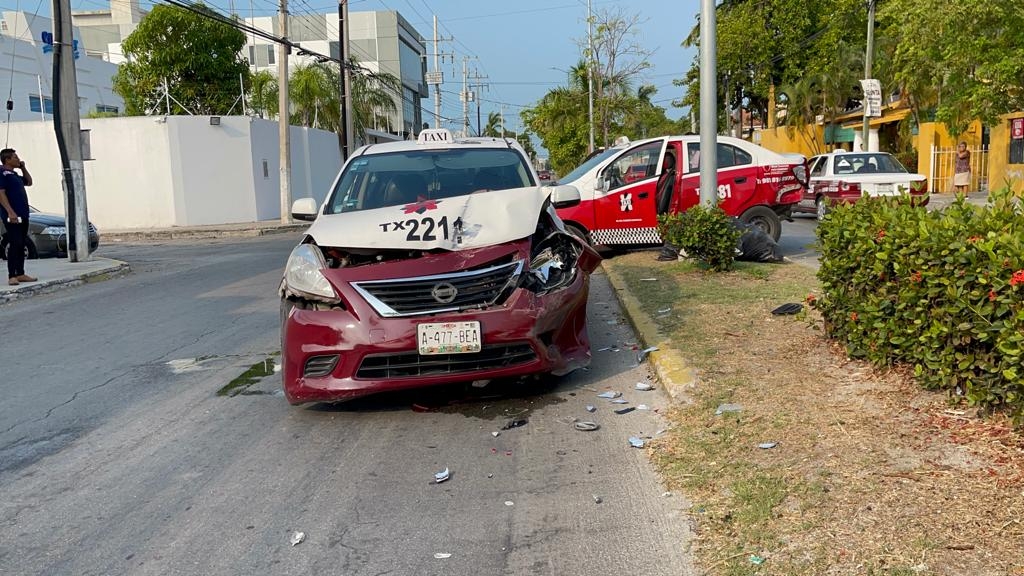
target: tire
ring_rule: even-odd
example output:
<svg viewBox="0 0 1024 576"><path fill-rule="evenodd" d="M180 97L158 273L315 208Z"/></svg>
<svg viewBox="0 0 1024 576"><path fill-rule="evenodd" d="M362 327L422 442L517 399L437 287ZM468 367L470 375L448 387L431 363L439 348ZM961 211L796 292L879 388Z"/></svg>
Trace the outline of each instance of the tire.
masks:
<svg viewBox="0 0 1024 576"><path fill-rule="evenodd" d="M25 247L25 258L28 259L33 260L38 258L38 254L37 249L31 239L27 239ZM7 260L8 258L8 250L9 244L5 236L3 239L0 239L0 258Z"/></svg>
<svg viewBox="0 0 1024 576"><path fill-rule="evenodd" d="M822 222L829 211L828 208L826 199L824 196L820 196L815 199L816 214L816 218L818 222Z"/></svg>
<svg viewBox="0 0 1024 576"><path fill-rule="evenodd" d="M777 242L781 235L781 230L782 226L780 217L772 210L765 206L756 206L749 209L741 215L740 220L745 223L759 227Z"/></svg>
<svg viewBox="0 0 1024 576"><path fill-rule="evenodd" d="M592 243L588 233L580 226L574 223L565 223L565 227L567 232L575 236L580 239L588 245L592 246Z"/></svg>

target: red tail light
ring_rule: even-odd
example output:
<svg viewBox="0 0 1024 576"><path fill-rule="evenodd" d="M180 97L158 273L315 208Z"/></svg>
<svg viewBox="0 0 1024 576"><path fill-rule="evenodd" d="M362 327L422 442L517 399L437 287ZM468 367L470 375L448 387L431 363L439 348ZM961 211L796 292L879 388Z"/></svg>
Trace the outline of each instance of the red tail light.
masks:
<svg viewBox="0 0 1024 576"><path fill-rule="evenodd" d="M840 181L839 183L838 190L841 195L852 196L856 195L857 196L861 195L862 191L861 186L859 183Z"/></svg>

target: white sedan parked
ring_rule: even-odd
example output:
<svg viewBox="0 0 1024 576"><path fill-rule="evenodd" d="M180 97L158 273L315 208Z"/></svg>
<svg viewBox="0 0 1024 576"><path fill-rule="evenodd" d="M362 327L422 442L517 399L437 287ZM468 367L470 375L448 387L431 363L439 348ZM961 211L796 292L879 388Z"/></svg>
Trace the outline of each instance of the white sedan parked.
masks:
<svg viewBox="0 0 1024 576"><path fill-rule="evenodd" d="M891 154L880 152L847 152L843 150L837 150L831 153L813 157L810 161L810 183L795 211L816 214L819 220L824 217L831 203L852 203L863 197L909 195L913 203L922 206L928 203L927 181L924 175L911 173Z"/></svg>

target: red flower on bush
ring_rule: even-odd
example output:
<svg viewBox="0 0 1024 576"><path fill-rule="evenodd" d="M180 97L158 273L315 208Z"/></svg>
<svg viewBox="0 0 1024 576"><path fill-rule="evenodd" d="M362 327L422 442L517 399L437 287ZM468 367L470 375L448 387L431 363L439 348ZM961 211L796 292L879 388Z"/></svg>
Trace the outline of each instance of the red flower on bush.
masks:
<svg viewBox="0 0 1024 576"><path fill-rule="evenodd" d="M1020 284L1024 284L1024 269L1015 272L1012 276L1009 282L1010 286L1016 286Z"/></svg>
<svg viewBox="0 0 1024 576"><path fill-rule="evenodd" d="M990 290L989 294L988 295L989 300L994 302L997 298L998 297L997 293L993 290Z"/></svg>
<svg viewBox="0 0 1024 576"><path fill-rule="evenodd" d="M815 295L813 294L808 294L808 295L805 299L806 303L810 304L808 305L813 305L816 301L817 300Z"/></svg>
<svg viewBox="0 0 1024 576"><path fill-rule="evenodd" d="M886 232L884 229L880 229L877 234L876 236L876 240L881 240L885 238L886 236Z"/></svg>
<svg viewBox="0 0 1024 576"><path fill-rule="evenodd" d="M967 239L967 241L973 244L983 239L979 236L973 236Z"/></svg>
<svg viewBox="0 0 1024 576"><path fill-rule="evenodd" d="M849 316L851 321L855 322L857 321L859 317L857 313L858 312L851 312Z"/></svg>
<svg viewBox="0 0 1024 576"><path fill-rule="evenodd" d="M923 278L921 272L917 271L914 271L910 276L910 280L915 283L919 283L921 282Z"/></svg>

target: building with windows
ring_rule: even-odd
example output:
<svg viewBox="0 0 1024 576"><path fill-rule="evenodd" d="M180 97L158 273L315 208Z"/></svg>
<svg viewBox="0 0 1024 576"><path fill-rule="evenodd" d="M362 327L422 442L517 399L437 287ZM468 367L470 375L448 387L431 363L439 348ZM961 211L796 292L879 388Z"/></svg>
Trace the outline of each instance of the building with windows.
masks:
<svg viewBox="0 0 1024 576"><path fill-rule="evenodd" d="M51 19L24 12L7 12L0 17L0 93L10 94L10 109L7 114L0 113L0 122L39 121L52 122L53 105L52 96L52 47L43 42L44 33L52 33ZM78 40L76 66L80 113L83 118L95 113L120 113L124 108L123 100L112 91L112 79L118 70L116 65L97 58L86 57L88 47L77 28L74 35Z"/></svg>
<svg viewBox="0 0 1024 576"><path fill-rule="evenodd" d="M351 55L364 67L374 72L389 73L401 79L402 95L394 95L397 111L374 127L376 131L404 138L418 131L422 124L421 100L429 96L425 80L426 66L426 53L425 40L407 20L396 11L349 12L349 42ZM308 50L336 58L340 57L338 12L322 14L293 14L289 19L289 39ZM276 43L251 35L243 54L257 71L265 70L277 74L277 58ZM245 18L246 24L280 37L279 21L276 16ZM315 62L315 57L293 52L289 59L290 67Z"/></svg>
<svg viewBox="0 0 1024 576"><path fill-rule="evenodd" d="M103 10L73 11L72 16L73 23L79 31L77 35L87 48L87 55L117 64L125 61L120 49L121 42L131 34L148 12L141 9L138 0L109 0L109 9Z"/></svg>

